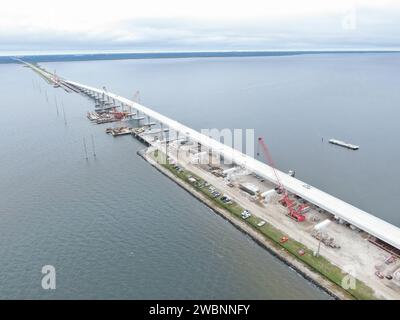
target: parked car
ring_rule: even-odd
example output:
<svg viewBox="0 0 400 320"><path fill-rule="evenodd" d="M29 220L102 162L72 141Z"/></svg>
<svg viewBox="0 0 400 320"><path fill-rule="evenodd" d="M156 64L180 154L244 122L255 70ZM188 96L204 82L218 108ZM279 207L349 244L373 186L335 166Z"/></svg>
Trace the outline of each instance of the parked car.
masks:
<svg viewBox="0 0 400 320"><path fill-rule="evenodd" d="M248 210L244 210L241 214L242 218L245 219L249 218L251 215L251 214Z"/></svg>

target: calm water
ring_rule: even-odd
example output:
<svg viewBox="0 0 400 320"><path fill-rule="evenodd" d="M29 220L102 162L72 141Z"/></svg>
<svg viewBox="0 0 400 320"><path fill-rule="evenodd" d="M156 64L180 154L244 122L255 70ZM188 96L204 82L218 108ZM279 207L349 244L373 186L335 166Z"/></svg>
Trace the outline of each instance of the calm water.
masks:
<svg viewBox="0 0 400 320"><path fill-rule="evenodd" d="M93 105L83 97L62 92L47 85L31 71L18 65L0 65L1 110L0 127L1 156L0 177L0 298L245 298L268 299L286 298L327 299L327 295L291 270L150 166L135 154L144 147L130 137L112 138L104 133L105 126L91 125L84 115ZM400 94L397 89L400 55L362 54L358 55L323 55L280 57L141 60L45 63L45 67L71 79L99 87L105 85L111 91L130 97L139 89L144 104L195 128L253 128L268 141L277 166L283 170L296 169L298 177L400 226L395 202L400 196L396 183L400 152L397 146L398 130L397 119ZM57 272L57 289L51 292L41 289L41 267L47 264L55 265ZM343 139L362 146L358 152L350 152L321 143L321 137ZM82 142L84 136L88 144L89 162L85 162ZM97 159L92 156L91 134L95 140ZM66 112L67 125L63 124L62 107ZM55 98L58 102L59 116L55 106Z"/></svg>

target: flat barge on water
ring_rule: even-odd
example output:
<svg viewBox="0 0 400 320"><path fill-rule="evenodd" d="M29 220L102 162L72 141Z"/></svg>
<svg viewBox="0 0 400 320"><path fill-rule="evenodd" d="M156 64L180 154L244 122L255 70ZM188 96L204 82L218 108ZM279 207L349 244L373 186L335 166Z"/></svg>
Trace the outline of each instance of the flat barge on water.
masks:
<svg viewBox="0 0 400 320"><path fill-rule="evenodd" d="M338 140L334 139L330 139L329 142L329 143L340 146L353 150L358 150L359 148L359 146L351 144Z"/></svg>

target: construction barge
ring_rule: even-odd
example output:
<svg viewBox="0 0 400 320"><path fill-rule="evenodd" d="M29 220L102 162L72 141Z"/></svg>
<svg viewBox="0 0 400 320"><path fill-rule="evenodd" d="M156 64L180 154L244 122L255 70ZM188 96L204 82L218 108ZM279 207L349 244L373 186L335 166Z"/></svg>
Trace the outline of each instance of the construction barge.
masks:
<svg viewBox="0 0 400 320"><path fill-rule="evenodd" d="M351 144L338 140L334 139L330 139L329 142L331 144L337 145L343 147L353 150L358 150L359 148L359 146Z"/></svg>
<svg viewBox="0 0 400 320"><path fill-rule="evenodd" d="M119 112L115 110L114 106L112 111L107 111L103 110L101 111L87 112L87 117L89 120L98 124L101 124L115 122L132 119L132 115L134 115L134 114L126 112Z"/></svg>
<svg viewBox="0 0 400 320"><path fill-rule="evenodd" d="M131 135L135 137L140 137L143 133L148 132L146 133L150 134L153 132L149 131L152 124L144 124L143 126L135 128L129 127L120 127L110 128L112 127L106 128L105 133L110 134L115 137L125 135Z"/></svg>
<svg viewBox="0 0 400 320"><path fill-rule="evenodd" d="M133 128L129 127L117 127L115 128L108 128L106 129L106 133L110 134L115 137L117 136L128 135L132 133Z"/></svg>

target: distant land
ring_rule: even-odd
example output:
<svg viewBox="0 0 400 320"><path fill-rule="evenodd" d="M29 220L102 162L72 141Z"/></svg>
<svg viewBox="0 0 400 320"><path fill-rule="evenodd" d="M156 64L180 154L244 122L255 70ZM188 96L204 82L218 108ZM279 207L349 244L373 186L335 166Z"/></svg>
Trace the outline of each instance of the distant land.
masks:
<svg viewBox="0 0 400 320"><path fill-rule="evenodd" d="M219 51L209 52L171 52L149 53L90 53L74 54L70 53L66 54L44 54L26 55L22 54L5 56L0 56L0 64L9 63L15 63L14 57L18 57L32 63L43 62L70 61L108 60L137 59L154 59L177 58L227 57L249 57L272 56L298 55L305 54L330 54L334 53L347 54L370 53L398 53L399 51L364 51L361 50L357 51L235 51L223 52Z"/></svg>

